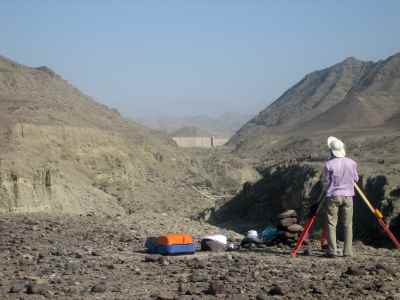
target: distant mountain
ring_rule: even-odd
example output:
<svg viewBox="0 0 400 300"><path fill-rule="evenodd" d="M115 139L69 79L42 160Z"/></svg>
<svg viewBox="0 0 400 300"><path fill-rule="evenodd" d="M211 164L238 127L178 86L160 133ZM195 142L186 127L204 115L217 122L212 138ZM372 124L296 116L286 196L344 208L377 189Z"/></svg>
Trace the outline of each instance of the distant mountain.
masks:
<svg viewBox="0 0 400 300"><path fill-rule="evenodd" d="M299 135L312 136L313 133L330 130L350 130L374 128L381 127L400 128L400 53L390 57L385 60L376 62L364 62L353 58L349 58L331 67L308 74L303 79L288 90L280 97L243 126L231 139L229 144L250 151L256 147L261 149L275 141L275 137L285 135Z"/></svg>
<svg viewBox="0 0 400 300"><path fill-rule="evenodd" d="M177 130L187 127L195 127L212 135L222 137L231 137L251 116L251 115L236 113L225 113L217 117L211 117L203 115L188 117L173 117L163 116L143 118L137 119L138 122L150 128L158 130L164 131L170 134Z"/></svg>
<svg viewBox="0 0 400 300"><path fill-rule="evenodd" d="M400 53L385 60L372 64L363 72L363 76L353 84L352 89L348 92L343 100L329 110L320 115L306 125L306 129L314 129L318 128L325 129L335 128L340 129L368 128L385 126L389 123L395 125L397 117L400 112ZM400 123L397 123L400 129Z"/></svg>

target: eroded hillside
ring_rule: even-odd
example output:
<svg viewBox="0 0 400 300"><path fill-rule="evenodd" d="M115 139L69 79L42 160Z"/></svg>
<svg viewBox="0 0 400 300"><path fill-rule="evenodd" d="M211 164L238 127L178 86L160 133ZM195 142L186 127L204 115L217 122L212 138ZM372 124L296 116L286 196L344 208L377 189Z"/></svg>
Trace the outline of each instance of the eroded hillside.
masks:
<svg viewBox="0 0 400 300"><path fill-rule="evenodd" d="M139 214L144 212L167 213L190 216L212 205L212 199L205 198L195 190L192 186L201 185L207 180L207 175L197 161L192 156L178 148L169 137L122 118L117 111L100 104L82 93L47 67L32 68L21 65L4 58L0 58L0 120L1 125L0 154L0 211L34 212L39 211L77 213L98 212L112 215L119 214Z"/></svg>

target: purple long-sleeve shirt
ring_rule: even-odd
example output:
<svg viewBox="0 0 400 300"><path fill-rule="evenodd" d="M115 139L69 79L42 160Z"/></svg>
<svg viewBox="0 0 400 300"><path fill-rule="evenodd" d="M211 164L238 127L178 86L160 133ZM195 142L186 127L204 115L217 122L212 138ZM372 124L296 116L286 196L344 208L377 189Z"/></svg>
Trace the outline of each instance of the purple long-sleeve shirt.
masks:
<svg viewBox="0 0 400 300"><path fill-rule="evenodd" d="M345 157L341 158L333 158L329 160L325 163L324 175L323 179L326 190L326 197L347 196L351 197L355 195L354 188L354 183L359 181L357 170L357 166L356 162L349 158Z"/></svg>

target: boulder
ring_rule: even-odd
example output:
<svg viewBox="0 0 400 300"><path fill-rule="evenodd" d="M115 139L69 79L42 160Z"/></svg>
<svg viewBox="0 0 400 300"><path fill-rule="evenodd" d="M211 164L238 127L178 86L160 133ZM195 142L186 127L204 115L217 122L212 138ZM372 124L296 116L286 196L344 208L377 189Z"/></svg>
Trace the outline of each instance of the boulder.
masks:
<svg viewBox="0 0 400 300"><path fill-rule="evenodd" d="M303 231L303 226L302 226L298 224L292 224L294 225L290 225L287 229L289 232L294 233L298 233Z"/></svg>
<svg viewBox="0 0 400 300"><path fill-rule="evenodd" d="M278 215L278 219L292 218L293 217L297 218L297 212L294 210L288 210Z"/></svg>
<svg viewBox="0 0 400 300"><path fill-rule="evenodd" d="M290 218L285 218L280 220L279 222L279 226L286 227L287 227L291 225L296 224L298 221L296 217L288 217Z"/></svg>

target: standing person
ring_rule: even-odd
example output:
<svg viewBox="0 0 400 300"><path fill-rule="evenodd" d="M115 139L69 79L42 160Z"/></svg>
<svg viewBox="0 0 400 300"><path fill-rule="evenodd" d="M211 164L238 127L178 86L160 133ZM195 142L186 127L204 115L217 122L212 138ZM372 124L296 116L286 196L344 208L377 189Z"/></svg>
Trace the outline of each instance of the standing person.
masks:
<svg viewBox="0 0 400 300"><path fill-rule="evenodd" d="M340 217L344 227L344 247L343 256L352 256L352 239L353 233L352 229L353 211L354 183L358 181L357 165L355 161L346 157L345 144L340 140L333 136L327 138L327 143L331 153L331 158L325 164L323 179L324 184L326 188L326 215L328 230L328 248L327 257L334 257L337 255L336 238L336 230L338 219L338 214L340 211Z"/></svg>

